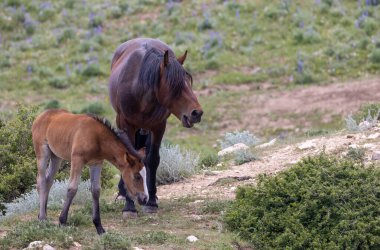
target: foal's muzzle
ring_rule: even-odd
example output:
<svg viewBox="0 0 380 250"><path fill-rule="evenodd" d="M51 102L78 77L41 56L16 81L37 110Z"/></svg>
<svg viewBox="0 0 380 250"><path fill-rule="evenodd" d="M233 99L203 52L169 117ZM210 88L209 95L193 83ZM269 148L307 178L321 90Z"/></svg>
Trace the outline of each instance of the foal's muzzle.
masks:
<svg viewBox="0 0 380 250"><path fill-rule="evenodd" d="M137 196L137 200L140 205L145 205L148 201L148 197L143 193L138 193Z"/></svg>

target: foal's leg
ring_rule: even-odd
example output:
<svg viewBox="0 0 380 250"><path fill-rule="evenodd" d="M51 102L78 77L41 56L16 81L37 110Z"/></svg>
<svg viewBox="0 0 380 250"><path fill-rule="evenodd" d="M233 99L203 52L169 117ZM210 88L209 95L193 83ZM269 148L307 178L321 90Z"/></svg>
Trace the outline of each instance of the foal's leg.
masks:
<svg viewBox="0 0 380 250"><path fill-rule="evenodd" d="M39 154L37 157L38 170L37 181L37 191L38 189L40 207L38 216L39 220L45 220L46 218L46 211L48 195L49 190L48 190L46 178L46 170L51 156L51 152L48 146L49 145L44 144L40 146L39 150Z"/></svg>
<svg viewBox="0 0 380 250"><path fill-rule="evenodd" d="M100 181L102 166L100 165L96 166L94 166L90 167L91 190L92 194L93 201L92 214L93 222L99 235L105 233L105 231L103 227L102 227L100 215L99 198L100 197L101 183Z"/></svg>
<svg viewBox="0 0 380 250"><path fill-rule="evenodd" d="M54 178L60 167L62 162L62 159L59 158L52 153L51 152L51 157L49 166L46 172L46 180L47 192L47 196L45 206L45 211L47 208L48 195L49 193L54 180Z"/></svg>
<svg viewBox="0 0 380 250"><path fill-rule="evenodd" d="M66 201L64 203L62 211L60 215L59 220L60 224L62 225L66 224L69 210L71 204L74 197L75 197L78 187L81 175L82 168L84 164L82 158L78 157L72 157L69 184Z"/></svg>

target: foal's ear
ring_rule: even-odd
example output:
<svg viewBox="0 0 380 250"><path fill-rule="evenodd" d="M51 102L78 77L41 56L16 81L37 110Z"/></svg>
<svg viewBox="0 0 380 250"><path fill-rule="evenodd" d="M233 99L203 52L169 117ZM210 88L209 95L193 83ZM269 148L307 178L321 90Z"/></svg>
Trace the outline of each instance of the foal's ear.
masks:
<svg viewBox="0 0 380 250"><path fill-rule="evenodd" d="M145 158L146 154L146 147L144 147L138 150L139 157L140 156L143 160Z"/></svg>
<svg viewBox="0 0 380 250"><path fill-rule="evenodd" d="M127 153L125 153L124 156L124 160L129 163L132 168L135 164L137 162L135 161L137 160Z"/></svg>
<svg viewBox="0 0 380 250"><path fill-rule="evenodd" d="M187 49L184 54L181 56L177 58L177 61L182 65L183 65L185 60L186 60L187 54Z"/></svg>
<svg viewBox="0 0 380 250"><path fill-rule="evenodd" d="M169 63L169 59L168 50L166 50L164 54L164 58L163 63L164 63L164 67L167 67Z"/></svg>

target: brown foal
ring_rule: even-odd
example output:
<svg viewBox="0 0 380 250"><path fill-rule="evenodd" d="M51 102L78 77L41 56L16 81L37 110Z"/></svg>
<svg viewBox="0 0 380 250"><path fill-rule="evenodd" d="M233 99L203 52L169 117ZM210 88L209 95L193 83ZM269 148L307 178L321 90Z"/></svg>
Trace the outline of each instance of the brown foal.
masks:
<svg viewBox="0 0 380 250"><path fill-rule="evenodd" d="M135 151L124 133L120 133L113 128L108 121L94 116L73 114L63 110L48 110L39 115L35 120L32 127L32 131L33 143L38 165L37 187L39 195L40 208L38 216L39 220L45 220L47 207L48 195L55 176L63 160L71 161L71 166L69 184L66 201L64 203L59 219L60 224L66 224L69 208L76 193L80 179L82 168L86 165L90 166L90 171L91 189L93 201L93 222L99 235L105 232L101 224L99 204L100 188L100 178L103 161L107 160L119 169L131 199L136 200L141 204L145 204L149 199L147 190L146 179L146 170L143 161L145 150Z"/></svg>

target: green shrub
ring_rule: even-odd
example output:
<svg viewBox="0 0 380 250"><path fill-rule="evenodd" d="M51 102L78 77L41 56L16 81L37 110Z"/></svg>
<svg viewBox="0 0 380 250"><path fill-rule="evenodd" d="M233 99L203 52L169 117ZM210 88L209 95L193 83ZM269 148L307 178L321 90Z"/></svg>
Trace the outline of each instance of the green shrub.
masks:
<svg viewBox="0 0 380 250"><path fill-rule="evenodd" d="M118 6L112 6L109 11L109 17L116 19L120 18L123 14L122 9Z"/></svg>
<svg viewBox="0 0 380 250"><path fill-rule="evenodd" d="M53 100L48 101L45 106L44 108L47 109L56 109L60 108L60 104L58 100L53 99Z"/></svg>
<svg viewBox="0 0 380 250"><path fill-rule="evenodd" d="M317 82L317 80L314 75L310 72L304 72L302 73L296 73L294 79L295 84L308 84Z"/></svg>
<svg viewBox="0 0 380 250"><path fill-rule="evenodd" d="M208 153L202 156L201 155L200 162L200 167L205 168L207 168L215 166L218 164L218 155L215 153Z"/></svg>
<svg viewBox="0 0 380 250"><path fill-rule="evenodd" d="M380 169L350 160L341 160L323 154L310 158L304 159L292 168L273 177L261 176L256 187L249 186L238 189L236 199L232 205L227 211L224 218L228 228L236 232L244 239L249 240L257 249L380 249L380 243Z"/></svg>
<svg viewBox="0 0 380 250"><path fill-rule="evenodd" d="M353 115L353 119L360 122L361 121L365 120L371 116L371 118L375 118L378 114L380 111L380 102L378 103L372 103L366 104L361 106L358 112L357 112Z"/></svg>
<svg viewBox="0 0 380 250"><path fill-rule="evenodd" d="M64 89L69 87L69 84L66 78L53 76L48 79L48 84L52 87L58 89Z"/></svg>
<svg viewBox="0 0 380 250"><path fill-rule="evenodd" d="M44 22L48 20L50 20L55 16L55 12L53 8L51 7L46 7L48 8L41 9L38 14L38 19L40 22Z"/></svg>
<svg viewBox="0 0 380 250"><path fill-rule="evenodd" d="M91 77L94 76L99 76L104 75L103 71L101 70L99 65L94 63L87 65L83 70L82 72L81 72L83 76Z"/></svg>
<svg viewBox="0 0 380 250"><path fill-rule="evenodd" d="M62 33L57 39L58 43L62 43L67 41L68 40L74 39L76 35L74 30L70 28L66 28L68 29L65 29Z"/></svg>
<svg viewBox="0 0 380 250"><path fill-rule="evenodd" d="M369 57L371 61L372 62L378 64L380 64L380 49L378 48L377 48L373 50Z"/></svg>
<svg viewBox="0 0 380 250"><path fill-rule="evenodd" d="M95 102L90 104L89 104L83 108L82 109L80 112L81 113L89 113L99 115L101 115L105 113L105 109L103 104L99 102Z"/></svg>
<svg viewBox="0 0 380 250"><path fill-rule="evenodd" d="M1 198L0 202L9 202L24 193L30 191L35 183L36 169L36 164L35 157L32 145L31 130L32 123L36 115L37 108L35 107L27 108L20 105L17 113L10 121L1 121L0 132L0 194Z"/></svg>

